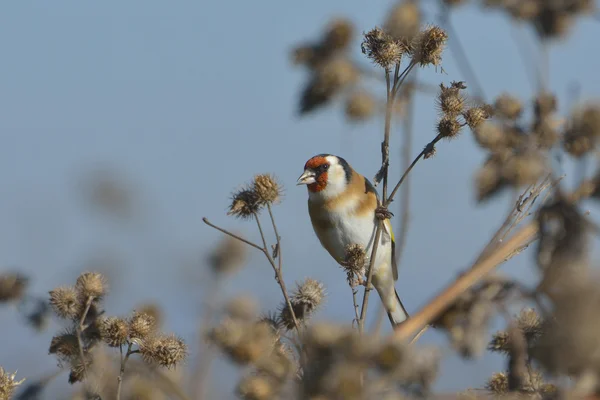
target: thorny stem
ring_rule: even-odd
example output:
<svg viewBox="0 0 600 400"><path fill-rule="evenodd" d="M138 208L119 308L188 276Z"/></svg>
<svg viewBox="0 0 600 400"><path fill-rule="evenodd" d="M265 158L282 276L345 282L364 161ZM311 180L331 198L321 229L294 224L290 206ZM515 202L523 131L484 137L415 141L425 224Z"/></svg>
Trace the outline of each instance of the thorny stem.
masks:
<svg viewBox="0 0 600 400"><path fill-rule="evenodd" d="M118 382L116 400L120 400L121 394L122 383L126 364L131 354L132 354L138 351L132 351L132 343L129 343L125 356L123 355L123 351L122 344L119 348L121 357L120 368L120 372L118 378L117 377Z"/></svg>
<svg viewBox="0 0 600 400"><path fill-rule="evenodd" d="M281 272L277 267L267 248L266 241L262 228L257 215L255 214L255 218L260 231L263 247L260 246L243 238L228 231L209 222L207 218L203 216L203 222L217 230L253 247L261 251L265 256L274 270L276 276L276 280L280 287L286 303L290 311L295 328L299 333L299 325L292 307L283 277Z"/></svg>
<svg viewBox="0 0 600 400"><path fill-rule="evenodd" d="M82 334L85 329L84 324L85 318L86 318L92 303L95 297L89 296L86 302L86 304L80 320L76 330L80 357L84 372L84 375L87 379L87 365L86 361L84 357L83 343Z"/></svg>

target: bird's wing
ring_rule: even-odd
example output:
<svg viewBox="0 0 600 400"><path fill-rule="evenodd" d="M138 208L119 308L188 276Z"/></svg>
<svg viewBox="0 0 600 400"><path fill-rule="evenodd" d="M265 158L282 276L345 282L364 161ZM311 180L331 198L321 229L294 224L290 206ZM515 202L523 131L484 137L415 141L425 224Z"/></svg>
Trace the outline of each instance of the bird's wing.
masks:
<svg viewBox="0 0 600 400"><path fill-rule="evenodd" d="M392 258L391 262L394 281L398 280L398 268L396 256L396 244L391 222L388 218L384 222L384 231L387 232L391 240L391 258Z"/></svg>

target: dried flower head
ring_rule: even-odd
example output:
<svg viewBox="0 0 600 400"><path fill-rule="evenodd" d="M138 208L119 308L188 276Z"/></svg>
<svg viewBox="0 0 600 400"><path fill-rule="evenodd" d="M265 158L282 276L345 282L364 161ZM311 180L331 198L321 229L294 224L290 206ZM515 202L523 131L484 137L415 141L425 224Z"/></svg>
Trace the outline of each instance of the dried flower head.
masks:
<svg viewBox="0 0 600 400"><path fill-rule="evenodd" d="M233 194L231 204L227 213L227 215L231 215L239 218L246 219L252 218L253 216L259 212L262 204L258 193L252 188L243 188Z"/></svg>
<svg viewBox="0 0 600 400"><path fill-rule="evenodd" d="M250 375L243 378L239 383L236 390L238 395L245 400L266 400L273 399L277 392L277 386L273 379L268 376L261 374L254 375Z"/></svg>
<svg viewBox="0 0 600 400"><path fill-rule="evenodd" d="M437 152L434 144L433 143L429 143L424 149L423 158L426 159L432 158L436 153Z"/></svg>
<svg viewBox="0 0 600 400"><path fill-rule="evenodd" d="M527 152L516 154L508 158L502 168L502 173L507 182L515 186L532 184L536 183L541 176L548 172L547 160L542 152L532 151L527 151Z"/></svg>
<svg viewBox="0 0 600 400"><path fill-rule="evenodd" d="M354 32L353 24L349 20L341 18L336 18L329 23L326 30L323 40L323 47L330 51L336 51L345 50L349 45L351 43Z"/></svg>
<svg viewBox="0 0 600 400"><path fill-rule="evenodd" d="M492 339L488 345L487 349L493 352L503 353L506 354L509 350L509 334L505 331L499 331L492 335Z"/></svg>
<svg viewBox="0 0 600 400"><path fill-rule="evenodd" d="M524 308L520 313L517 318L517 325L522 331L530 347L535 341L542 333L542 319L533 308Z"/></svg>
<svg viewBox="0 0 600 400"><path fill-rule="evenodd" d="M300 100L300 114L304 114L323 106L326 104L347 85L354 83L359 77L359 73L353 64L345 58L335 57L324 62L317 67L314 71L311 78L303 90Z"/></svg>
<svg viewBox="0 0 600 400"><path fill-rule="evenodd" d="M236 296L227 302L225 306L225 310L231 318L238 318L244 320L251 320L255 318L257 314L258 309L258 305L256 301L253 297L247 296Z"/></svg>
<svg viewBox="0 0 600 400"><path fill-rule="evenodd" d="M442 55L448 36L444 30L437 26L430 26L422 31L414 38L413 43L414 51L413 56L413 60L423 66L432 65L437 66L441 63Z"/></svg>
<svg viewBox="0 0 600 400"><path fill-rule="evenodd" d="M347 118L351 121L362 121L366 120L373 115L376 107L375 99L366 91L359 91L353 93L347 98L345 111Z"/></svg>
<svg viewBox="0 0 600 400"><path fill-rule="evenodd" d="M314 69L319 63L323 61L321 55L322 52L320 47L312 45L301 45L294 48L291 53L291 57L293 65L304 65L312 69Z"/></svg>
<svg viewBox="0 0 600 400"><path fill-rule="evenodd" d="M514 97L506 93L504 93L497 97L494 103L494 109L495 113L498 117L513 121L517 119L521 116L523 109L522 105L518 98Z"/></svg>
<svg viewBox="0 0 600 400"><path fill-rule="evenodd" d="M508 377L506 373L502 372L498 373L494 373L488 380L485 386L487 390L496 395L504 394L508 392Z"/></svg>
<svg viewBox="0 0 600 400"><path fill-rule="evenodd" d="M82 382L86 377L86 371L92 366L92 361L91 357L85 357L85 361L82 361L81 358L77 356L78 357L73 357L70 361L70 372L68 380L69 384L74 384L78 382Z"/></svg>
<svg viewBox="0 0 600 400"><path fill-rule="evenodd" d="M408 0L397 2L388 14L388 16L384 26L385 31L393 38L408 46L414 36L418 33L421 17L419 6L416 1Z"/></svg>
<svg viewBox="0 0 600 400"><path fill-rule="evenodd" d="M466 88L462 82L452 82L450 86L446 87L442 82L440 85L440 92L437 99L438 105L442 113L448 116L455 117L463 112L465 100L460 91Z"/></svg>
<svg viewBox="0 0 600 400"><path fill-rule="evenodd" d="M157 304L153 303L146 303L136 308L138 314L146 314L151 317L154 321L153 325L157 328L161 326L163 318L161 309Z"/></svg>
<svg viewBox="0 0 600 400"><path fill-rule="evenodd" d="M266 204L272 204L276 203L280 200L282 191L281 185L277 181L275 177L269 174L258 174L260 175L255 175L253 183L254 189L258 196L261 203Z"/></svg>
<svg viewBox="0 0 600 400"><path fill-rule="evenodd" d="M7 400L11 398L15 389L25 381L25 378L19 381L15 380L16 372L11 374L7 373L1 366L0 369L0 399Z"/></svg>
<svg viewBox="0 0 600 400"><path fill-rule="evenodd" d="M323 284L308 277L302 284L297 284L296 290L291 295L290 300L296 319L300 322L308 319L314 311L318 308L325 296L325 292ZM294 328L294 322L289 307L285 303L281 306L280 319L284 327L290 330Z"/></svg>
<svg viewBox="0 0 600 400"><path fill-rule="evenodd" d="M134 311L132 316L128 322L128 338L133 342L139 343L147 338L156 331L157 326L154 317L149 314L142 312Z"/></svg>
<svg viewBox="0 0 600 400"><path fill-rule="evenodd" d="M575 110L570 119L569 127L565 133L564 144L565 150L576 157L586 154L592 150L600 137L600 106L596 104L590 104Z"/></svg>
<svg viewBox="0 0 600 400"><path fill-rule="evenodd" d="M75 330L67 330L62 333L56 336L51 339L51 343L49 349L49 354L56 354L61 361L65 361L70 359L75 356L79 356L79 344Z"/></svg>
<svg viewBox="0 0 600 400"><path fill-rule="evenodd" d="M507 145L507 136L500 126L491 122L483 122L474 129L472 129L473 135L476 141L482 148L493 151L499 150Z"/></svg>
<svg viewBox="0 0 600 400"><path fill-rule="evenodd" d="M470 128L474 131L479 128L481 124L491 117L492 111L490 107L486 105L480 106L472 107L463 112L462 115L465 121Z"/></svg>
<svg viewBox="0 0 600 400"><path fill-rule="evenodd" d="M76 282L75 288L79 294L85 299L91 298L96 299L101 299L105 294L107 289L106 285L106 281L104 277L100 273L92 272L83 272L78 278Z"/></svg>
<svg viewBox="0 0 600 400"><path fill-rule="evenodd" d="M187 347L184 341L174 335L157 335L159 336L149 337L141 342L139 349L143 359L149 364L156 364L165 367L169 369L184 361L187 356Z"/></svg>
<svg viewBox="0 0 600 400"><path fill-rule="evenodd" d="M475 183L477 195L477 200L481 202L488 199L505 187L507 183L502 174L502 170L503 160L496 155L491 155L486 161L483 166L478 169L475 176Z"/></svg>
<svg viewBox="0 0 600 400"><path fill-rule="evenodd" d="M376 64L385 69L389 69L393 66L400 62L402 56L406 49L402 44L380 28L376 27L365 34L361 47L363 53Z"/></svg>
<svg viewBox="0 0 600 400"><path fill-rule="evenodd" d="M555 96L550 93L545 92L538 95L534 100L534 109L535 117L538 121L545 118L556 111L557 107L557 100Z"/></svg>
<svg viewBox="0 0 600 400"><path fill-rule="evenodd" d="M208 260L213 271L217 274L232 274L237 271L242 267L247 255L247 250L245 245L238 240L228 235L227 234L220 242L212 252Z"/></svg>
<svg viewBox="0 0 600 400"><path fill-rule="evenodd" d="M106 318L102 318L99 325L100 327L100 333L103 340L106 344L112 347L119 347L126 343L128 338L129 333L129 329L127 321L122 318L114 317L110 317Z"/></svg>
<svg viewBox="0 0 600 400"><path fill-rule="evenodd" d="M456 117L449 115L445 115L441 117L438 123L437 128L438 135L444 138L451 139L457 137L463 127Z"/></svg>
<svg viewBox="0 0 600 400"><path fill-rule="evenodd" d="M365 274L366 268L367 257L364 249L361 245L354 244L346 246L346 257L344 262L342 266L347 273L349 282L354 280L355 277L361 277Z"/></svg>
<svg viewBox="0 0 600 400"><path fill-rule="evenodd" d="M231 319L225 319L221 324L209 331L207 337L211 342L215 344L220 348L235 362L242 364L254 363L264 356L269 355L278 338L270 325L263 322L257 323Z"/></svg>
<svg viewBox="0 0 600 400"><path fill-rule="evenodd" d="M24 294L28 283L28 278L21 274L17 273L4 273L0 275L0 302L6 302L15 300L19 300Z"/></svg>
<svg viewBox="0 0 600 400"><path fill-rule="evenodd" d="M55 312L60 318L75 319L79 317L83 307L80 299L74 287L59 287L49 292L50 298L50 304Z"/></svg>

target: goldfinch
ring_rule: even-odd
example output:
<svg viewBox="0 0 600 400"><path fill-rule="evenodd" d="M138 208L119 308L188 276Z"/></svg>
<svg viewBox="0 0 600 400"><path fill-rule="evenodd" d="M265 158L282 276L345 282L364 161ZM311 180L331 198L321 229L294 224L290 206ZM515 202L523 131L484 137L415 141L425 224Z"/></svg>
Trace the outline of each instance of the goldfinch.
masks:
<svg viewBox="0 0 600 400"><path fill-rule="evenodd" d="M375 212L378 205L378 194L371 182L352 168L343 158L329 154L320 154L309 159L304 166L304 171L297 181L297 185L307 185L308 193L308 210L314 231L321 244L338 263L342 264L346 257L346 247L355 244L361 245L367 254L367 266L372 249L378 222ZM395 242L390 221L386 218L377 250L372 279L372 283L381 298L393 327L407 319L408 315L395 289L395 285L398 275L395 253Z"/></svg>

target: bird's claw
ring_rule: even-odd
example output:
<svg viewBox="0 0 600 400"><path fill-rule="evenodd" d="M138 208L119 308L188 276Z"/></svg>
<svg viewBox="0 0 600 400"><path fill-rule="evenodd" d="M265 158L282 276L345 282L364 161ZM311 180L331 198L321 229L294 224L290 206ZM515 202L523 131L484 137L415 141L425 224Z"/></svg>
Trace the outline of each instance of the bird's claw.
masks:
<svg viewBox="0 0 600 400"><path fill-rule="evenodd" d="M387 208L387 207L381 205L376 208L375 213L376 217L381 220L384 220L389 219L394 216L393 215Z"/></svg>

